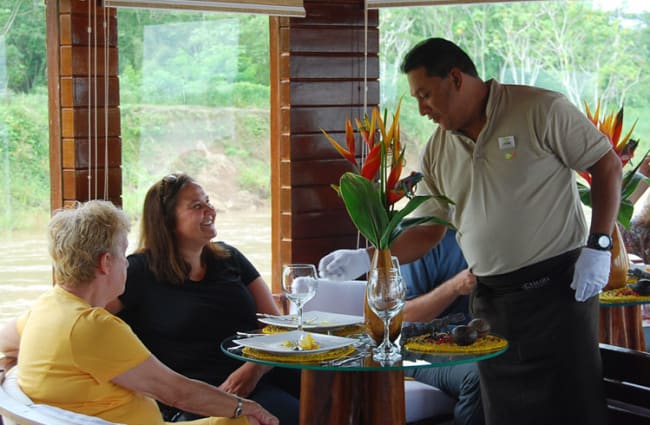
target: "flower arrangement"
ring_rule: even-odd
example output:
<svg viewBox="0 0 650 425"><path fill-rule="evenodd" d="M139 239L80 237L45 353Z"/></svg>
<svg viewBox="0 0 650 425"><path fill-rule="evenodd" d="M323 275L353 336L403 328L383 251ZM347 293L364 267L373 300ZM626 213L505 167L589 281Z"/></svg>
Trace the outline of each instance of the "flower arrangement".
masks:
<svg viewBox="0 0 650 425"><path fill-rule="evenodd" d="M597 106L593 113L585 101L585 110L588 118L609 140L620 159L623 167L631 160L640 141L630 138L638 121L638 119L632 126L625 135L621 138L623 127L624 108L622 106L617 113L609 113L600 120L601 105L599 100ZM624 172L621 189L621 199L617 219L617 221L627 229L628 228L632 217L634 205L629 198L635 190L640 182L645 178L636 172L641 164L641 160L635 167L629 168ZM591 195L590 191L591 179L591 175L585 171L579 173L589 186L583 184L578 182L579 193L582 202L587 206L591 207Z"/></svg>
<svg viewBox="0 0 650 425"><path fill-rule="evenodd" d="M332 185L342 198L349 216L361 234L377 249L388 249L402 231L409 227L427 222L433 222L450 226L447 221L434 217L407 218L406 216L431 197L414 195L416 185L423 177L421 173L414 172L404 178L400 178L405 161L404 156L405 148L401 147L399 117L401 100L388 128L385 124L387 112L381 118L378 108L373 108L371 119L366 115L363 120L355 119L358 134L367 147L368 154L360 167L356 157L356 136L351 120L346 120L345 142L347 147L340 144L324 130L320 129L335 149L346 159L354 165L355 171L345 173L341 176L339 185ZM397 203L405 197L409 200L402 209L397 208ZM447 198L441 197L450 202Z"/></svg>

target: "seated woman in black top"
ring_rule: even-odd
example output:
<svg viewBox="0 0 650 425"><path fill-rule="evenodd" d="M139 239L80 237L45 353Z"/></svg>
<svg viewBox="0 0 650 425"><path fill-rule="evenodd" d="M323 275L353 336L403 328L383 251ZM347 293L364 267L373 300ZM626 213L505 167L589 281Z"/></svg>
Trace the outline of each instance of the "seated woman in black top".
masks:
<svg viewBox="0 0 650 425"><path fill-rule="evenodd" d="M167 176L152 186L146 194L141 222L141 234L136 252L128 257L129 265L125 292L108 307L127 322L151 352L170 368L186 376L210 383L225 391L255 400L278 417L281 424L298 424L299 374L291 370L272 370L268 367L251 363L241 363L224 355L220 350L220 342L240 330L251 330L257 328L256 312L280 314L268 286L255 268L239 250L222 242L214 243L210 241L217 235L215 224L216 211L202 187L187 174L178 173ZM166 421L188 420L195 417L167 406L160 405Z"/></svg>

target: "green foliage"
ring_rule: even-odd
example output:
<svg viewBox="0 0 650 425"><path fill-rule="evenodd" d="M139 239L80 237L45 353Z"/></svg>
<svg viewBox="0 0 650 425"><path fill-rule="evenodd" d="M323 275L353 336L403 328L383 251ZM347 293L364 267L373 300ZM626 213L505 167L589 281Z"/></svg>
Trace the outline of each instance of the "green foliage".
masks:
<svg viewBox="0 0 650 425"><path fill-rule="evenodd" d="M634 15L591 8L590 2L565 2L541 1L537 2L491 3L472 5L384 9L380 10L380 56L382 60L382 105L390 107L408 90L403 77L399 73L399 65L404 55L415 43L429 36L439 36L453 40L466 50L475 62L480 76L485 79L496 78L505 83L530 84L560 91L581 108L583 99L594 104L596 99L603 99L604 105L625 103L626 111L631 105L641 110L650 108L650 61L650 13ZM413 102L404 102L402 131L407 142L416 137L416 145L423 145L432 131L431 125L418 124L417 107ZM634 134L644 142L650 134L640 126Z"/></svg>
<svg viewBox="0 0 650 425"><path fill-rule="evenodd" d="M5 50L6 57L1 58L7 65L7 81L0 81L0 87L6 84L9 91L17 93L29 93L33 88L46 85L45 24L45 6L44 2L14 1L5 1L0 1L0 28L5 27L6 33L0 33L0 43L6 43Z"/></svg>
<svg viewBox="0 0 650 425"><path fill-rule="evenodd" d="M254 160L246 164L246 167L241 169L238 181L242 189L251 193L261 199L270 199L271 194L270 185L270 173L268 161Z"/></svg>
<svg viewBox="0 0 650 425"><path fill-rule="evenodd" d="M16 94L0 104L0 201L3 205L4 214L0 214L0 227L9 231L24 228L30 224L26 217L35 214L39 216L49 211L50 190L49 169L49 140L47 118L47 97L44 93L37 93L30 95Z"/></svg>

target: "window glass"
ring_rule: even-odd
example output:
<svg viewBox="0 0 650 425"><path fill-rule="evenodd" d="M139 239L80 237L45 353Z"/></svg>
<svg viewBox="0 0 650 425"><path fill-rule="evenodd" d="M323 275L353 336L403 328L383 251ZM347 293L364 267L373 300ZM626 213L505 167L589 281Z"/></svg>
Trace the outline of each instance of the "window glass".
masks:
<svg viewBox="0 0 650 425"><path fill-rule="evenodd" d="M45 7L43 2L30 2L11 0L0 0L0 96L0 324L21 312L42 292L51 286L51 270L45 242L45 229L49 216L50 198L48 128L47 89L45 51Z"/></svg>
<svg viewBox="0 0 650 425"><path fill-rule="evenodd" d="M120 95L122 127L123 169L123 207L137 220L140 215L145 192L154 182L170 172L183 171L194 177L205 189L217 210L217 238L237 247L253 262L269 285L271 272L270 167L270 133L269 28L268 17L260 15L230 14L118 9L118 39L120 63ZM130 248L135 249L139 227L133 229Z"/></svg>
<svg viewBox="0 0 650 425"><path fill-rule="evenodd" d="M401 114L402 138L415 147L407 149L412 167L417 165L417 152L434 130L430 120L419 116L416 103L410 96L406 78L399 70L400 63L407 51L417 42L429 37L443 37L458 43L475 62L480 77L485 80L495 78L503 83L528 84L562 92L575 104L582 108L585 101L594 108L599 98L608 111L616 111L623 103L625 107L625 130L638 120L634 135L641 143L637 159L650 148L650 122L644 118L650 115L650 27L650 5L643 1L610 0L606 1L544 1L477 4L404 8L386 8L380 10L380 48L381 104L393 111L400 97L404 96Z"/></svg>
<svg viewBox="0 0 650 425"><path fill-rule="evenodd" d="M271 249L269 135L269 25L267 16L253 15L119 9L118 14L118 32L122 158L123 207L133 219L129 251L135 248L139 229L138 222L145 193L152 183L173 171L184 171L196 178L206 190L217 210L217 238L237 247L249 258L270 285ZM0 0L0 27L6 30L0 39L0 204L0 324L22 312L38 295L51 287L52 275L45 233L50 214L50 200L45 25L44 2Z"/></svg>

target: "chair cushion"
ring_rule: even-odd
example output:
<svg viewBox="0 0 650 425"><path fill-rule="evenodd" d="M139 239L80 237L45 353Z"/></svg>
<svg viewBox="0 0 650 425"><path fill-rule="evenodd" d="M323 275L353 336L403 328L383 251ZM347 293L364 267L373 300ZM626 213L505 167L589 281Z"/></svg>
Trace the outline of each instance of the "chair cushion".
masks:
<svg viewBox="0 0 650 425"><path fill-rule="evenodd" d="M450 414L452 414L455 403L455 400L437 388L421 382L412 380L405 380L405 399L406 421L408 423L419 421L427 418Z"/></svg>
<svg viewBox="0 0 650 425"><path fill-rule="evenodd" d="M31 408L31 410L46 417L53 418L46 423L65 423L71 425L124 425L109 422L98 417L90 416L70 411L53 406L42 404L35 404L21 389L17 381L17 367L14 367L6 373L4 381L2 385L3 390L13 399L21 404ZM8 425L14 422L7 422Z"/></svg>

